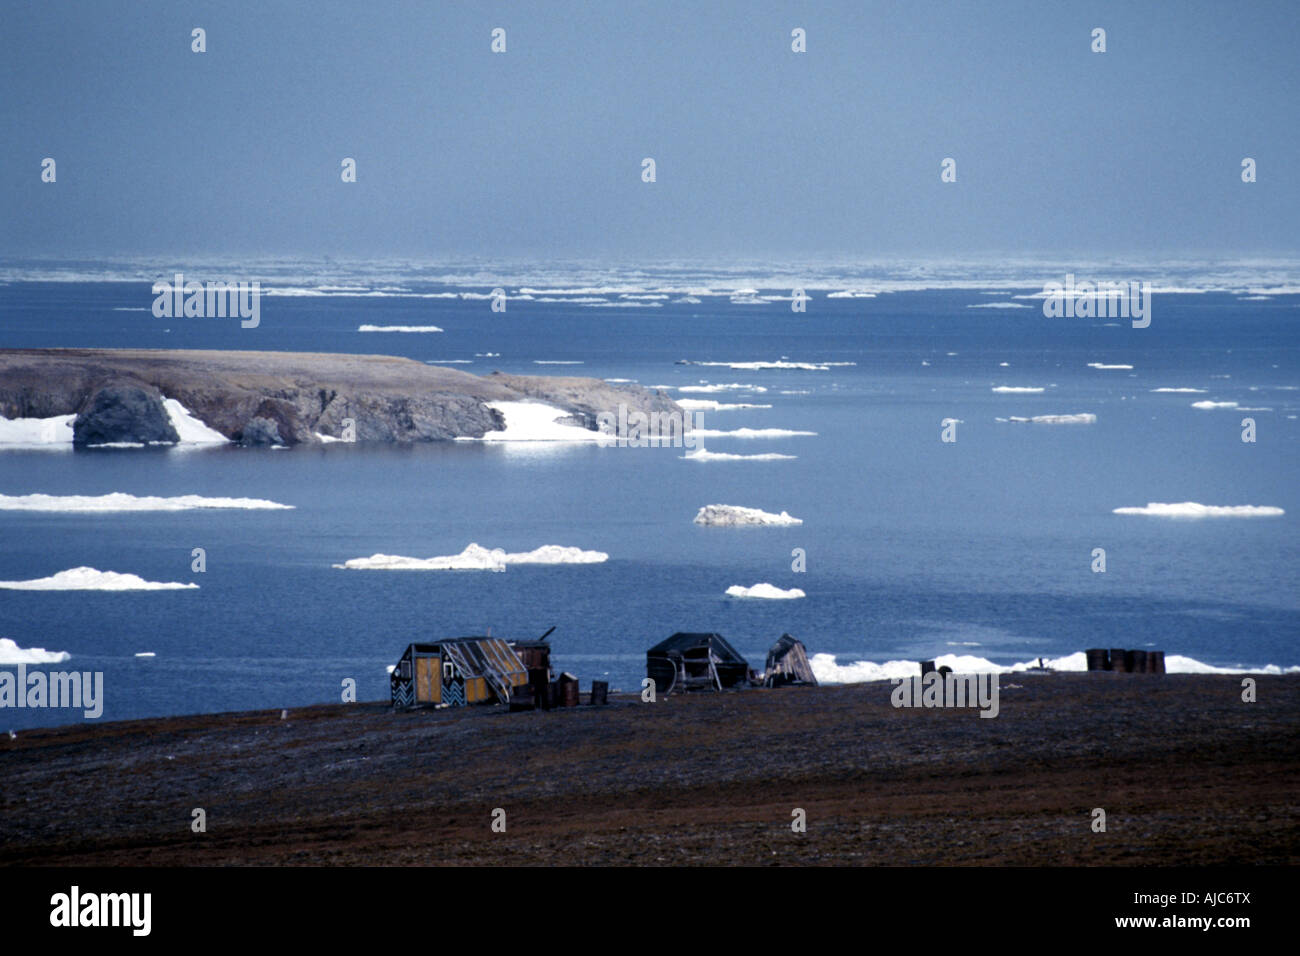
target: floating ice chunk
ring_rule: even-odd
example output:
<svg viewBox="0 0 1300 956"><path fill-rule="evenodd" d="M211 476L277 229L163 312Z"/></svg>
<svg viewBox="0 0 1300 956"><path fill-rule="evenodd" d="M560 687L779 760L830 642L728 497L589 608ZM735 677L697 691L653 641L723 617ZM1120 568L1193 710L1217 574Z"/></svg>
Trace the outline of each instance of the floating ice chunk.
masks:
<svg viewBox="0 0 1300 956"><path fill-rule="evenodd" d="M1195 502L1169 503L1152 502L1142 507L1122 507L1113 509L1113 513L1124 515L1140 515L1177 518L1234 517L1265 517L1280 516L1284 514L1284 509L1272 506L1239 505L1231 506L1219 506L1207 505Z"/></svg>
<svg viewBox="0 0 1300 956"><path fill-rule="evenodd" d="M270 510L291 509L295 506L262 499L209 497L194 495L170 497L136 496L124 493L112 493L99 496L54 496L43 494L32 494L21 496L0 495L0 510L55 512L78 512L177 511L199 509L231 509Z"/></svg>
<svg viewBox="0 0 1300 956"><path fill-rule="evenodd" d="M681 386L678 390L684 393L713 393L731 390L741 390L757 392L767 392L765 387L739 383L714 384L687 386Z"/></svg>
<svg viewBox="0 0 1300 956"><path fill-rule="evenodd" d="M694 523L709 526L793 526L802 524L803 520L791 516L783 510L780 514L769 513L760 509L728 505L716 504L701 507L694 519Z"/></svg>
<svg viewBox="0 0 1300 956"><path fill-rule="evenodd" d="M732 430L704 429L692 429L691 434L697 437L725 437L749 439L764 439L811 436L816 436L817 432L791 430L775 428L754 429L750 428L740 428Z"/></svg>
<svg viewBox="0 0 1300 956"><path fill-rule="evenodd" d="M773 407L769 404L731 403L721 403L715 400L703 399L677 399L675 403L684 410L699 410L722 411L750 409L767 409Z"/></svg>
<svg viewBox="0 0 1300 956"><path fill-rule="evenodd" d="M746 587L734 585L727 588L726 595L734 598L751 599L795 599L807 597L805 592L797 588L784 590L768 583L758 583L751 587Z"/></svg>
<svg viewBox="0 0 1300 956"><path fill-rule="evenodd" d="M759 461L794 460L797 456L773 453L743 455L727 453L715 453L700 447L682 456L683 460L700 461L733 461L746 460Z"/></svg>
<svg viewBox="0 0 1300 956"><path fill-rule="evenodd" d="M147 581L134 574L99 570L83 566L59 572L49 577L18 581L0 581L0 588L16 590L51 591L78 590L104 590L109 591L198 589L199 585L193 583L159 582Z"/></svg>
<svg viewBox="0 0 1300 956"><path fill-rule="evenodd" d="M417 558L393 555L375 554L367 558L354 558L332 567L344 569L383 570L482 570L498 572L505 571L509 564L589 564L606 562L610 556L606 553L556 545L546 545L527 552L508 553L501 549L489 549L472 542L458 555Z"/></svg>
<svg viewBox="0 0 1300 956"><path fill-rule="evenodd" d="M384 326L364 324L357 328L357 332L404 333L435 333L444 332L442 328L435 326L412 326L394 325Z"/></svg>
<svg viewBox="0 0 1300 956"><path fill-rule="evenodd" d="M1012 416L1007 419L999 419L999 421L1007 421L1015 423L1054 424L1094 424L1097 419L1094 413L1079 413L1077 414L1043 415L1030 417L1022 417Z"/></svg>
<svg viewBox="0 0 1300 956"><path fill-rule="evenodd" d="M64 651L48 651L43 648L22 648L13 640L9 638L0 638L0 665L61 663L70 659L71 655Z"/></svg>

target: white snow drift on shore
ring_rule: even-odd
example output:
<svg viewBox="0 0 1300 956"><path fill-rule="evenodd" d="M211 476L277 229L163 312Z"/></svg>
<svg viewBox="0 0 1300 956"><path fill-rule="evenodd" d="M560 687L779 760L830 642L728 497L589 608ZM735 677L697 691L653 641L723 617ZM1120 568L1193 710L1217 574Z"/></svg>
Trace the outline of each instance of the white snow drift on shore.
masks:
<svg viewBox="0 0 1300 956"><path fill-rule="evenodd" d="M826 684L842 684L892 680L920 676L919 660L891 660L880 663L862 660L840 664L833 653L816 653L809 660L818 682ZM1186 656L1167 654L1165 658L1166 673L1205 674L1279 674L1300 672L1300 665L1284 668L1271 664L1260 667L1229 668L1210 665ZM1022 673L1038 666L1037 660L1017 663L1009 666L998 665L980 656L947 654L934 658L937 667L949 666L956 674L986 673L1009 674ZM1046 667L1057 672L1087 672L1086 654L1081 651L1058 658L1043 660Z"/></svg>
<svg viewBox="0 0 1300 956"><path fill-rule="evenodd" d="M744 526L793 526L802 524L803 520L791 516L783 510L780 514L769 513L760 509L720 504L702 506L694 519L694 523L709 526L733 527Z"/></svg>
<svg viewBox="0 0 1300 956"><path fill-rule="evenodd" d="M71 446L73 439L73 423L77 415L72 414L45 418L28 418L11 420L0 417L0 445L41 446ZM227 444L230 440L194 416L177 400L164 397L162 403L171 423L177 432L180 444ZM137 443L113 443L120 447L137 447Z"/></svg>
<svg viewBox="0 0 1300 956"><path fill-rule="evenodd" d="M366 558L356 558L332 566L340 569L425 571L430 570L468 570L505 571L509 565L532 564L590 564L606 562L609 557L607 553L557 545L545 545L531 551L508 553L501 549L489 549L471 542L461 554L423 558L378 554Z"/></svg>
<svg viewBox="0 0 1300 956"><path fill-rule="evenodd" d="M189 412L178 400L163 398L163 404L178 435L180 444L223 444L231 442L228 438L210 427Z"/></svg>
<svg viewBox="0 0 1300 956"><path fill-rule="evenodd" d="M22 648L13 640L9 638L0 638L0 665L61 663L70 659L71 655L64 651L48 651L43 648Z"/></svg>
<svg viewBox="0 0 1300 956"><path fill-rule="evenodd" d="M286 510L296 507L262 499L211 497L188 495L172 497L137 496L118 492L99 496L30 494L19 496L0 495L0 510L83 513L129 512L136 511L174 511L206 509Z"/></svg>
<svg viewBox="0 0 1300 956"><path fill-rule="evenodd" d="M479 439L458 436L457 441L509 442L524 441L547 442L577 442L608 441L607 435L576 425L558 423L557 419L568 417L572 414L560 408L539 402L517 401L493 401L484 404L498 411L506 418L504 430L487 432Z"/></svg>
<svg viewBox="0 0 1300 956"><path fill-rule="evenodd" d="M1144 507L1122 507L1113 509L1113 513L1123 515L1139 515L1178 518L1236 517L1265 517L1280 516L1285 513L1283 508L1268 506L1240 505L1232 506L1219 506L1207 505L1195 502L1169 503L1150 502Z"/></svg>
<svg viewBox="0 0 1300 956"><path fill-rule="evenodd" d="M193 583L159 582L147 581L134 574L103 571L90 567L83 566L59 572L49 577L20 581L0 581L0 589L44 591L91 590L118 591L198 589L199 585Z"/></svg>
<svg viewBox="0 0 1300 956"><path fill-rule="evenodd" d="M71 414L46 418L22 418L10 420L0 416L0 446L8 445L27 446L71 446L73 439L72 425L77 415Z"/></svg>
<svg viewBox="0 0 1300 956"><path fill-rule="evenodd" d="M806 597L805 592L797 588L786 590L781 589L769 583L758 583L751 587L746 587L735 585L727 588L726 595L733 598L750 599L797 599Z"/></svg>

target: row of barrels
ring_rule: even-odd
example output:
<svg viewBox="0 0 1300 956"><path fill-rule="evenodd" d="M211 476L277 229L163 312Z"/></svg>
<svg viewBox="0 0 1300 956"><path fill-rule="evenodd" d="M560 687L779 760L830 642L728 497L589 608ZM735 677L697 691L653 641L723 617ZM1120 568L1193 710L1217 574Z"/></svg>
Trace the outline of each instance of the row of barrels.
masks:
<svg viewBox="0 0 1300 956"><path fill-rule="evenodd" d="M575 707L580 705L579 680L573 675L564 671L556 680L549 680L548 668L529 668L530 683L522 688L516 688L516 693L511 697L510 706L511 711L538 709L548 710L561 707ZM593 705L603 705L608 703L608 693L609 685L607 681L593 681L589 702Z"/></svg>
<svg viewBox="0 0 1300 956"><path fill-rule="evenodd" d="M1161 674L1165 673L1165 656L1163 651L1130 650L1114 648L1110 649L1086 649L1087 665L1088 671L1109 671L1131 673L1148 673Z"/></svg>

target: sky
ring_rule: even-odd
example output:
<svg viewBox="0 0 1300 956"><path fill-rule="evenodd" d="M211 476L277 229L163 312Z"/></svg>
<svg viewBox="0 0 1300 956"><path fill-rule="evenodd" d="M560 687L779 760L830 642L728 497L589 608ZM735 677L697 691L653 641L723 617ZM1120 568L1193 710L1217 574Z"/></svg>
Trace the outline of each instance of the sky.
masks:
<svg viewBox="0 0 1300 956"><path fill-rule="evenodd" d="M1300 3L870 2L429 2L19 2L0 0L0 255L14 257L185 254L436 258L442 256L633 259L853 256L1102 255L1131 257L1291 255L1300 249ZM206 53L191 52L193 28L206 30ZM356 160L356 183L341 181L342 159ZM1257 182L1241 182L1244 157L1255 159ZM806 30L806 53L791 51L794 28ZM955 159L956 182L941 182L943 159ZM493 54L491 32L505 29L506 52ZM55 159L56 182L41 182L44 158ZM1106 53L1091 51L1096 27L1106 30ZM641 179L646 157L654 158L656 182Z"/></svg>

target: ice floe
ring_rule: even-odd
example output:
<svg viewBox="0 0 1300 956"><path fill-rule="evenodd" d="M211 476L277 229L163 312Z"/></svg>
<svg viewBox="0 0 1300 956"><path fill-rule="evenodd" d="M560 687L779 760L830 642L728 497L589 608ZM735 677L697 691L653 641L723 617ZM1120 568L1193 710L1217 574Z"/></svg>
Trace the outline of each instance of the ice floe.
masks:
<svg viewBox="0 0 1300 956"><path fill-rule="evenodd" d="M701 447L681 456L684 460L699 461L737 461L744 460L759 461L794 460L797 456L774 453L752 454L736 454L711 452Z"/></svg>
<svg viewBox="0 0 1300 956"><path fill-rule="evenodd" d="M685 393L699 393L704 394L721 392L731 390L741 390L757 392L766 392L767 388L750 384L738 383L719 383L677 387L679 391Z"/></svg>
<svg viewBox="0 0 1300 956"><path fill-rule="evenodd" d="M708 429L692 429L691 434L697 437L724 437L748 439L767 439L808 436L816 436L817 432L772 428L741 428L730 430Z"/></svg>
<svg viewBox="0 0 1300 956"><path fill-rule="evenodd" d="M728 587L725 593L728 597L747 599L795 599L807 597L805 592L797 588L786 590L777 587L769 583L758 583L751 587L735 585Z"/></svg>
<svg viewBox="0 0 1300 956"><path fill-rule="evenodd" d="M609 557L608 553L556 545L546 545L527 552L508 553L502 549L490 549L471 542L460 554L425 558L418 558L377 553L365 558L354 558L332 567L342 569L383 570L468 570L505 571L509 565L532 564L590 564L606 562Z"/></svg>
<svg viewBox="0 0 1300 956"><path fill-rule="evenodd" d="M749 409L767 409L773 407L769 404L731 403L722 403L715 400L701 399L677 399L676 404L685 410L699 410L722 411Z"/></svg>
<svg viewBox="0 0 1300 956"><path fill-rule="evenodd" d="M178 511L200 509L229 509L270 510L291 509L295 507L263 499L212 497L189 495L171 497L137 496L119 492L99 496L34 494L15 496L0 494L0 510L51 512L70 512L85 513L147 511Z"/></svg>
<svg viewBox="0 0 1300 956"><path fill-rule="evenodd" d="M134 574L105 571L83 566L59 572L48 577L19 581L0 581L0 588L15 590L53 591L82 590L129 591L142 590L150 591L164 590L198 589L199 585L192 583L164 582L150 582Z"/></svg>
<svg viewBox="0 0 1300 956"><path fill-rule="evenodd" d="M1141 507L1132 506L1113 509L1113 513L1124 515L1139 515L1180 518L1233 517L1267 517L1284 515L1284 509L1272 506L1237 505L1231 506L1221 506L1207 505L1195 502L1169 503L1151 502Z"/></svg>
<svg viewBox="0 0 1300 956"><path fill-rule="evenodd" d="M718 504L702 506L694 519L694 523L709 526L733 527L746 526L794 526L803 524L802 519L795 518L783 510L779 515L755 508Z"/></svg>
<svg viewBox="0 0 1300 956"><path fill-rule="evenodd" d="M9 638L0 638L0 665L61 663L70 659L71 655L64 651L48 651L43 648L22 648L13 640Z"/></svg>
<svg viewBox="0 0 1300 956"><path fill-rule="evenodd" d="M998 418L997 421L1002 422L1044 424L1094 424L1098 418L1092 413L1079 413L1077 414L1043 415L1030 417L1022 417L1012 416L1008 418Z"/></svg>
<svg viewBox="0 0 1300 956"><path fill-rule="evenodd" d="M364 324L357 328L357 332L413 333L435 333L444 332L442 328L430 325L423 326L390 325L384 326Z"/></svg>

